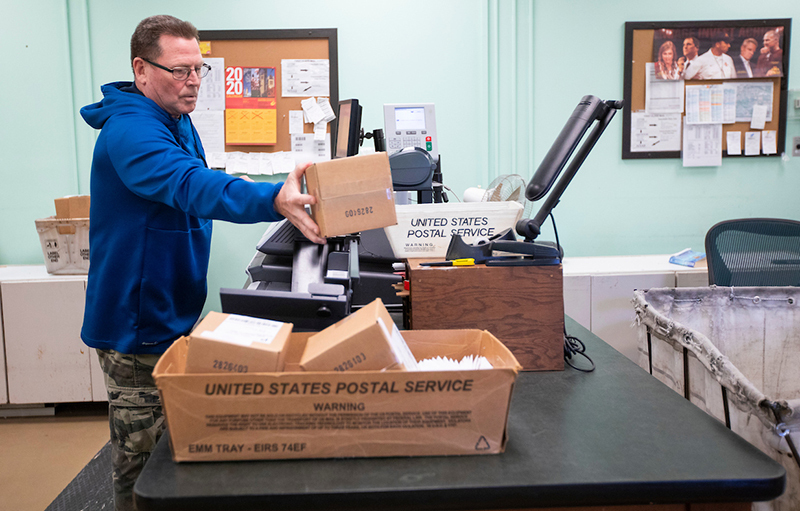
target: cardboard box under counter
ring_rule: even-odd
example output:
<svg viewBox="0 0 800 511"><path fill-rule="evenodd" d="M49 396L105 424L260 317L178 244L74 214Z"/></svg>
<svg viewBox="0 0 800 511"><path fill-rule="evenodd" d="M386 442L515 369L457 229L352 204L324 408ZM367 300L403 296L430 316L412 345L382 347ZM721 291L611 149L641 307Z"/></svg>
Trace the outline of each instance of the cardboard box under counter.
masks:
<svg viewBox="0 0 800 511"><path fill-rule="evenodd" d="M390 165L387 153L380 152L372 154L343 158L316 163L308 168L305 174L308 193L316 197L317 203L311 206L311 215L320 228L322 238L349 234L371 229L381 228L397 224Z"/></svg>
<svg viewBox="0 0 800 511"><path fill-rule="evenodd" d="M503 453L508 440L507 429L508 413L515 381L520 367L512 353L489 332L477 330L404 331L408 345L417 359L445 356L458 359L470 354L485 356L492 364L494 369L438 372L407 371L300 372L299 361L310 333L291 333L286 353L286 373L209 374L186 374L187 337L177 340L158 361L154 373L165 411L172 454L175 461L210 461L264 459L462 455Z"/></svg>

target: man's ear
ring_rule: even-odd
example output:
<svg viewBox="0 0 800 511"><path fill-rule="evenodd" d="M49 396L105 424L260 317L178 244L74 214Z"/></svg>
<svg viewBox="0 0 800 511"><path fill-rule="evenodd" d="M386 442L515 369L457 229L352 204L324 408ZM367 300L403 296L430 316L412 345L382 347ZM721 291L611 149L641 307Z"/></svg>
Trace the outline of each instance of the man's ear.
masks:
<svg viewBox="0 0 800 511"><path fill-rule="evenodd" d="M147 82L147 67L145 61L139 57L135 57L132 63L134 75L134 79L137 87L145 86Z"/></svg>

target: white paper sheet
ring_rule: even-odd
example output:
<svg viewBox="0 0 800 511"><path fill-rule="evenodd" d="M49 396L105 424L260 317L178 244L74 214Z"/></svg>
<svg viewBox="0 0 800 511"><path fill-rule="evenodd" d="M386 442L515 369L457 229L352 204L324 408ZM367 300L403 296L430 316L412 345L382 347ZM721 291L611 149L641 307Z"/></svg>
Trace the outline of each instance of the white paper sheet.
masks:
<svg viewBox="0 0 800 511"><path fill-rule="evenodd" d="M745 156L758 156L760 153L760 132L745 132Z"/></svg>
<svg viewBox="0 0 800 511"><path fill-rule="evenodd" d="M764 129L766 121L767 111L767 105L758 104L753 106L752 116L750 128L756 130L760 130Z"/></svg>
<svg viewBox="0 0 800 511"><path fill-rule="evenodd" d="M302 134L304 129L304 114L302 110L290 110L289 113L289 134Z"/></svg>
<svg viewBox="0 0 800 511"><path fill-rule="evenodd" d="M684 167L715 166L720 166L722 161L722 124L688 124L685 118L684 127L682 158Z"/></svg>
<svg viewBox="0 0 800 511"><path fill-rule="evenodd" d="M273 167L273 174L288 174L294 170L297 160L291 152L287 152L283 152L273 153L272 165Z"/></svg>
<svg viewBox="0 0 800 511"><path fill-rule="evenodd" d="M306 161L312 161L314 162L330 160L330 133L325 133L325 140L315 140L314 135L306 133L301 135L292 135L292 152L296 158L306 158Z"/></svg>
<svg viewBox="0 0 800 511"><path fill-rule="evenodd" d="M679 151L681 147L681 114L650 114L643 112L631 112L631 152L660 151Z"/></svg>
<svg viewBox="0 0 800 511"><path fill-rule="evenodd" d="M727 155L741 155L742 151L741 132L737 131L729 131L726 133L726 137Z"/></svg>
<svg viewBox="0 0 800 511"><path fill-rule="evenodd" d="M224 152L210 152L206 151L206 160L209 168L214 169L225 169L226 165L227 158L227 154Z"/></svg>
<svg viewBox="0 0 800 511"><path fill-rule="evenodd" d="M305 99L301 101L301 105L309 122L316 124L324 119L325 115L317 101L315 97L310 97Z"/></svg>
<svg viewBox="0 0 800 511"><path fill-rule="evenodd" d="M212 110L217 111L221 111L225 109L224 66L224 58L204 58L203 61L211 66L211 70L207 76L202 79L198 94L195 112Z"/></svg>
<svg viewBox="0 0 800 511"><path fill-rule="evenodd" d="M200 137L205 153L210 153L225 152L225 114L224 110L196 110L190 114L192 122Z"/></svg>
<svg viewBox="0 0 800 511"><path fill-rule="evenodd" d="M315 124L314 129L314 141L324 141L326 136L326 132L328 123L323 120Z"/></svg>
<svg viewBox="0 0 800 511"><path fill-rule="evenodd" d="M281 59L282 96L287 97L330 96L329 60L325 59Z"/></svg>
<svg viewBox="0 0 800 511"><path fill-rule="evenodd" d="M684 80L678 80L673 81L667 80L655 80L654 63L646 63L646 72L645 111L650 114L663 113L682 113L684 104Z"/></svg>
<svg viewBox="0 0 800 511"><path fill-rule="evenodd" d="M776 140L777 132L773 130L765 130L761 132L762 137L761 141L763 154L768 155L777 153L777 142Z"/></svg>
<svg viewBox="0 0 800 511"><path fill-rule="evenodd" d="M239 152L228 152L227 156L225 169L227 174L240 174L257 175L259 171L258 168L258 162L251 157L249 153Z"/></svg>
<svg viewBox="0 0 800 511"><path fill-rule="evenodd" d="M320 108L324 115L322 120L327 123L333 121L336 117L331 106L329 98L325 97L317 97L317 102Z"/></svg>

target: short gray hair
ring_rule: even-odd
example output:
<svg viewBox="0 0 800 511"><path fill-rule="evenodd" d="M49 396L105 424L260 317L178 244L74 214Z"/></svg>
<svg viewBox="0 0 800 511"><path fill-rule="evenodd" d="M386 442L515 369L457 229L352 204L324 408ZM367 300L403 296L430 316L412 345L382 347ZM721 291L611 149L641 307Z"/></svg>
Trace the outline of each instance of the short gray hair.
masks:
<svg viewBox="0 0 800 511"><path fill-rule="evenodd" d="M197 29L192 23L167 15L157 15L146 18L139 23L131 37L130 50L131 66L136 57L153 61L157 60L161 56L162 50L159 43L161 35L167 35L187 39L195 39L199 41L199 34Z"/></svg>

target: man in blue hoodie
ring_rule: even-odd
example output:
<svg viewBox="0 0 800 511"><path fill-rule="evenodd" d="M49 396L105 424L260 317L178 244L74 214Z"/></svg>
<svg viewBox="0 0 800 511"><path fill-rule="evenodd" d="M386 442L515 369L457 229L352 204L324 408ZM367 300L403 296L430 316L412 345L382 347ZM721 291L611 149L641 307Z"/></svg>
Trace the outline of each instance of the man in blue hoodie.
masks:
<svg viewBox="0 0 800 511"><path fill-rule="evenodd" d="M80 110L87 124L101 131L94 149L91 177L90 245L91 251L82 339L87 345L97 349L108 392L116 510L133 509L132 486L164 429L160 400L151 373L156 362L173 341L189 332L200 316L206 298L212 219L250 224L287 218L313 242L324 243L317 226L303 208L316 199L301 192L300 180L309 164L298 166L282 184L253 183L207 168L202 144L188 114L194 110L201 81L210 68L203 61L198 42L198 31L192 24L170 16L154 16L141 21L131 38L131 61L135 81L110 83L102 87L103 99Z"/></svg>

